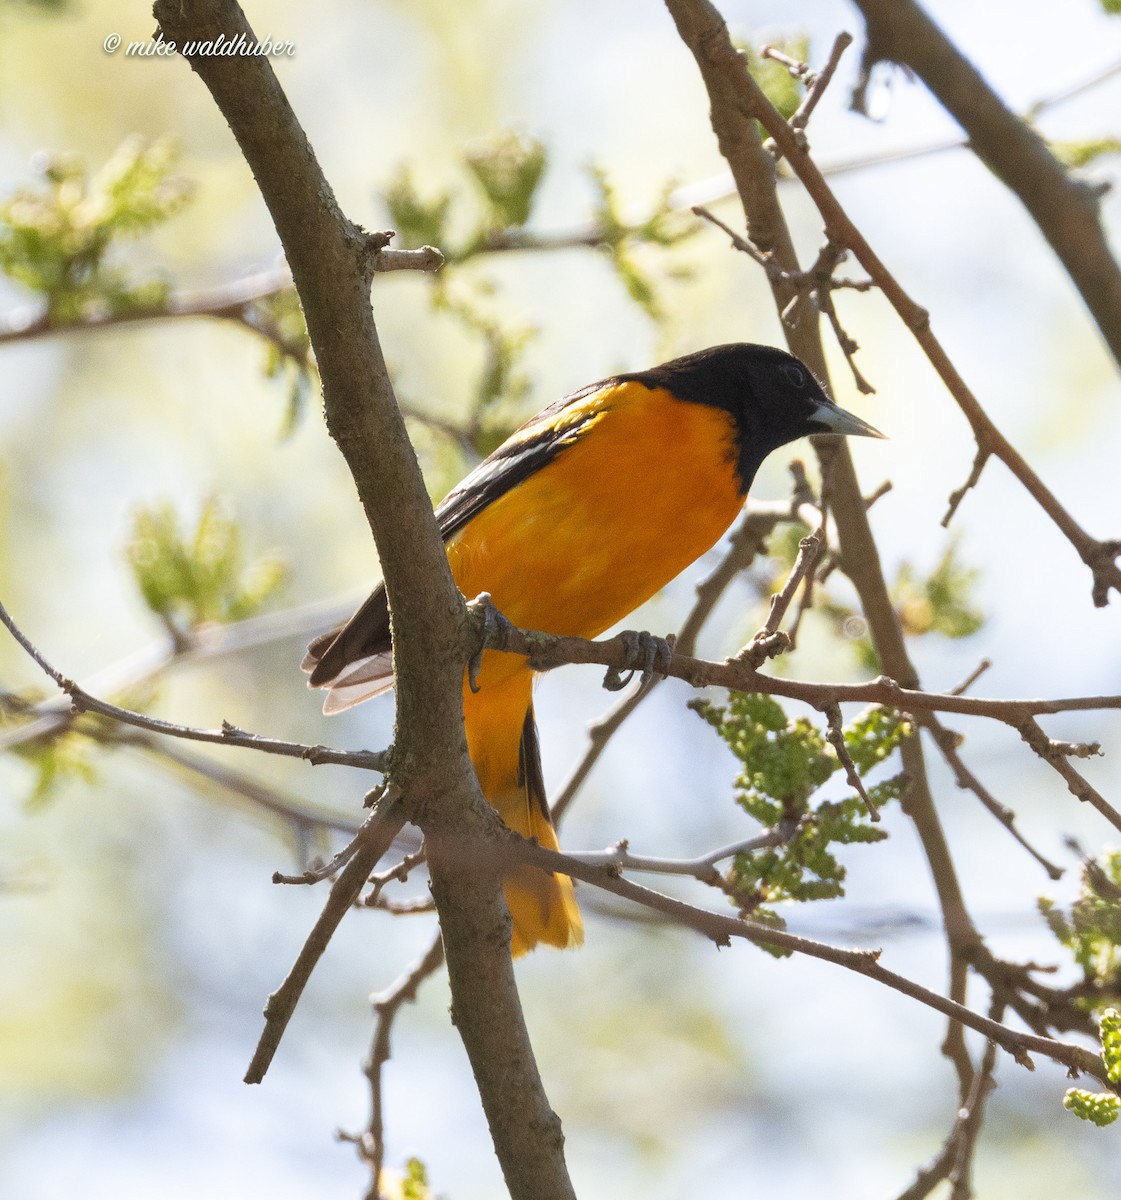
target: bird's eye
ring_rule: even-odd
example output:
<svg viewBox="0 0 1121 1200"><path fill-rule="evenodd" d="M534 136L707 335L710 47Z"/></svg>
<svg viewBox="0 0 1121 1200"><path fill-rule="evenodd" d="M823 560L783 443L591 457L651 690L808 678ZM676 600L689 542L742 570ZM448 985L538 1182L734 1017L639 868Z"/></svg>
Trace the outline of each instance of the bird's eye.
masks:
<svg viewBox="0 0 1121 1200"><path fill-rule="evenodd" d="M806 375L803 369L799 366L795 364L784 364L782 368L784 374L789 383L794 387L799 389L805 386L806 382Z"/></svg>

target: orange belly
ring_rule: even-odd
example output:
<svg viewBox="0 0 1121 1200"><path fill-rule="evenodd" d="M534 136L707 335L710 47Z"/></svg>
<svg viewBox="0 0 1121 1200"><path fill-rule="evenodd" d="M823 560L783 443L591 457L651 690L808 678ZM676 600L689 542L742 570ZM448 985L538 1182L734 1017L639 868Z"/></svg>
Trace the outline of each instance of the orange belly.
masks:
<svg viewBox="0 0 1121 1200"><path fill-rule="evenodd" d="M487 590L498 609L516 625L563 635L595 637L646 601L718 540L743 504L735 471L736 432L732 416L711 406L679 401L667 392L629 383L588 397L599 411L593 425L549 463L475 516L447 545L456 584L468 598ZM484 676L494 677L498 663L487 663ZM513 669L517 658L502 655Z"/></svg>

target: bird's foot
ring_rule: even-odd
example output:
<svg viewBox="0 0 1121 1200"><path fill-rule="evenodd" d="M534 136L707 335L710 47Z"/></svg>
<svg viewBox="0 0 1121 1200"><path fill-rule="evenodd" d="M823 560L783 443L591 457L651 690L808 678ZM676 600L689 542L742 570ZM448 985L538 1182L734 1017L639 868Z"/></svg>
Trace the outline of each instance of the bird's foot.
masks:
<svg viewBox="0 0 1121 1200"><path fill-rule="evenodd" d="M625 631L617 635L625 648L626 662L622 668L608 667L603 682L604 689L615 691L621 690L630 682L636 671L641 671L640 684L646 687L656 672L666 677L673 654L672 641L645 632Z"/></svg>
<svg viewBox="0 0 1121 1200"><path fill-rule="evenodd" d="M489 592L483 592L467 603L468 610L473 614L481 614L481 628L478 648L467 663L467 674L469 687L473 693L479 692L478 677L485 650L490 646L501 648L505 644L507 633L515 627L495 606Z"/></svg>

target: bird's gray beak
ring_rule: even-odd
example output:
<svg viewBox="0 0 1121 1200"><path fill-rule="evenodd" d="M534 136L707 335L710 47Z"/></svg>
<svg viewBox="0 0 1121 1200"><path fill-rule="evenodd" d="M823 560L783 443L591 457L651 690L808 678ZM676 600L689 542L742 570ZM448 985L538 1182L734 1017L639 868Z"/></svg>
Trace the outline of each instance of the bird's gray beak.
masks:
<svg viewBox="0 0 1121 1200"><path fill-rule="evenodd" d="M819 432L853 436L865 436L886 439L885 435L860 418L829 401L820 401L811 416L809 424L816 427L815 432Z"/></svg>

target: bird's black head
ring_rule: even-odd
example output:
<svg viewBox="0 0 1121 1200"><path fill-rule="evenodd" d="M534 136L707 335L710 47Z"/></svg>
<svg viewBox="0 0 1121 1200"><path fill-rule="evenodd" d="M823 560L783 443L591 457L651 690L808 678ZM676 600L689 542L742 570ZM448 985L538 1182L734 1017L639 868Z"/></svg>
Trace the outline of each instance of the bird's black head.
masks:
<svg viewBox="0 0 1121 1200"><path fill-rule="evenodd" d="M778 348L742 343L712 347L671 361L649 370L619 377L670 391L680 400L710 405L729 412L735 420L739 436L737 467L742 492L746 495L756 472L766 456L779 447L808 434L827 433L882 437L874 428L832 402L807 367L796 357Z"/></svg>

